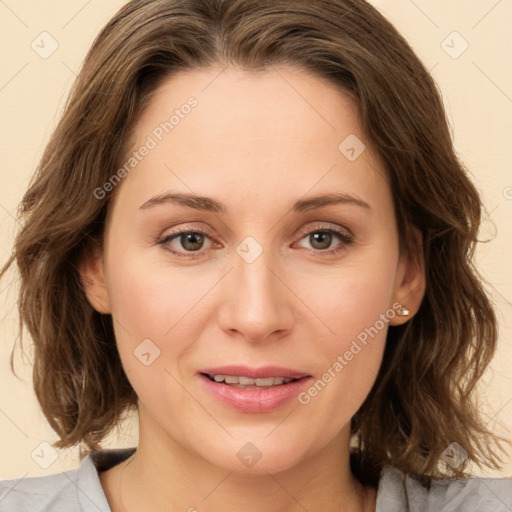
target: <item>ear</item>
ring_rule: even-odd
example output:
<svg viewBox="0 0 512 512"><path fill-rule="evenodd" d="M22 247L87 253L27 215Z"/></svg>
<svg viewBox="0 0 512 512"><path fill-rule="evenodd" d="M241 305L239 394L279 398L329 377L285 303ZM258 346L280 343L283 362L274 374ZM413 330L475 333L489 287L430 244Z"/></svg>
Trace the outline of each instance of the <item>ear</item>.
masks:
<svg viewBox="0 0 512 512"><path fill-rule="evenodd" d="M105 276L104 266L103 249L99 243L95 243L91 248L86 251L79 266L80 276L80 280L87 298L92 307L100 313L105 314L111 313L110 301Z"/></svg>
<svg viewBox="0 0 512 512"><path fill-rule="evenodd" d="M423 240L421 232L417 228L413 228L416 242L417 251L411 250L401 255L398 265L395 282L395 286L392 303L391 307L396 311L397 307L397 303L407 309L409 312L408 316L397 315L389 321L390 325L400 325L406 322L416 314L421 304L425 292L426 282L423 253Z"/></svg>

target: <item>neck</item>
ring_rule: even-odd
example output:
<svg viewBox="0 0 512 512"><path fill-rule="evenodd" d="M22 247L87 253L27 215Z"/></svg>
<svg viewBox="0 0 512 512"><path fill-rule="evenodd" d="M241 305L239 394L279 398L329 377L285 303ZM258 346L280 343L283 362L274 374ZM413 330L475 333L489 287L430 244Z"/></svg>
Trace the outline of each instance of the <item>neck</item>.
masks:
<svg viewBox="0 0 512 512"><path fill-rule="evenodd" d="M185 449L166 435L144 435L145 430L141 429L137 450L130 458L114 468L115 474L110 475L107 495L113 512L132 512L136 510L206 512L218 511L233 512L243 509L249 512L304 512L328 511L345 512L370 512L375 510L376 489L364 488L350 471L349 450L349 438L346 430L313 456L305 457L290 468L276 472L265 471L257 473L251 470L240 471L224 469ZM101 483L107 483L104 477Z"/></svg>

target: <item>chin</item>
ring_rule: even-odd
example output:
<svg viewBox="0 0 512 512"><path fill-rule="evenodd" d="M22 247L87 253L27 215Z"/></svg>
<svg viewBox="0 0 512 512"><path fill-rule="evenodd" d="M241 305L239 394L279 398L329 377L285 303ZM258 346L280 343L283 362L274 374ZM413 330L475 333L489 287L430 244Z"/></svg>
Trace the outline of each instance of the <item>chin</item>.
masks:
<svg viewBox="0 0 512 512"><path fill-rule="evenodd" d="M227 471L243 474L260 475L265 475L268 473L277 473L286 471L300 464L306 455L304 448L303 443L287 444L271 442L262 438L258 441L251 442L246 435L243 441L239 442L232 440L228 443L234 447L230 448L220 443L215 445L209 453L202 455L214 465Z"/></svg>

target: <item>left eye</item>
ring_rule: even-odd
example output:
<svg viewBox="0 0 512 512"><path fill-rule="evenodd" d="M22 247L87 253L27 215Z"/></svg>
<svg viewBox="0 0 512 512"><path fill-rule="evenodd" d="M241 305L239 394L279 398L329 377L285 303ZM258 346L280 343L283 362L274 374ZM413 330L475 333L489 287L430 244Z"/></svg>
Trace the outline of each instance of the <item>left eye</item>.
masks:
<svg viewBox="0 0 512 512"><path fill-rule="evenodd" d="M313 248L317 252L327 254L331 254L340 251L353 242L353 237L347 233L337 229L331 228L318 228L318 227L303 234L304 236L300 240L308 239ZM334 237L342 242L333 248L329 250Z"/></svg>

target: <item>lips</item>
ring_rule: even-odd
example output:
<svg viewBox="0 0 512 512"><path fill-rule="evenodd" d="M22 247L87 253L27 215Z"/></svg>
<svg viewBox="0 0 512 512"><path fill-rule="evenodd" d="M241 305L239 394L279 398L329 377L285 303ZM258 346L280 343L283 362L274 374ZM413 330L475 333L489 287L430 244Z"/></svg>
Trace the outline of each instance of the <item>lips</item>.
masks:
<svg viewBox="0 0 512 512"><path fill-rule="evenodd" d="M236 365L206 368L200 371L199 375L205 387L214 398L224 405L246 413L259 413L270 412L288 403L302 391L312 378L309 374L293 369L277 366L269 366L258 368Z"/></svg>

